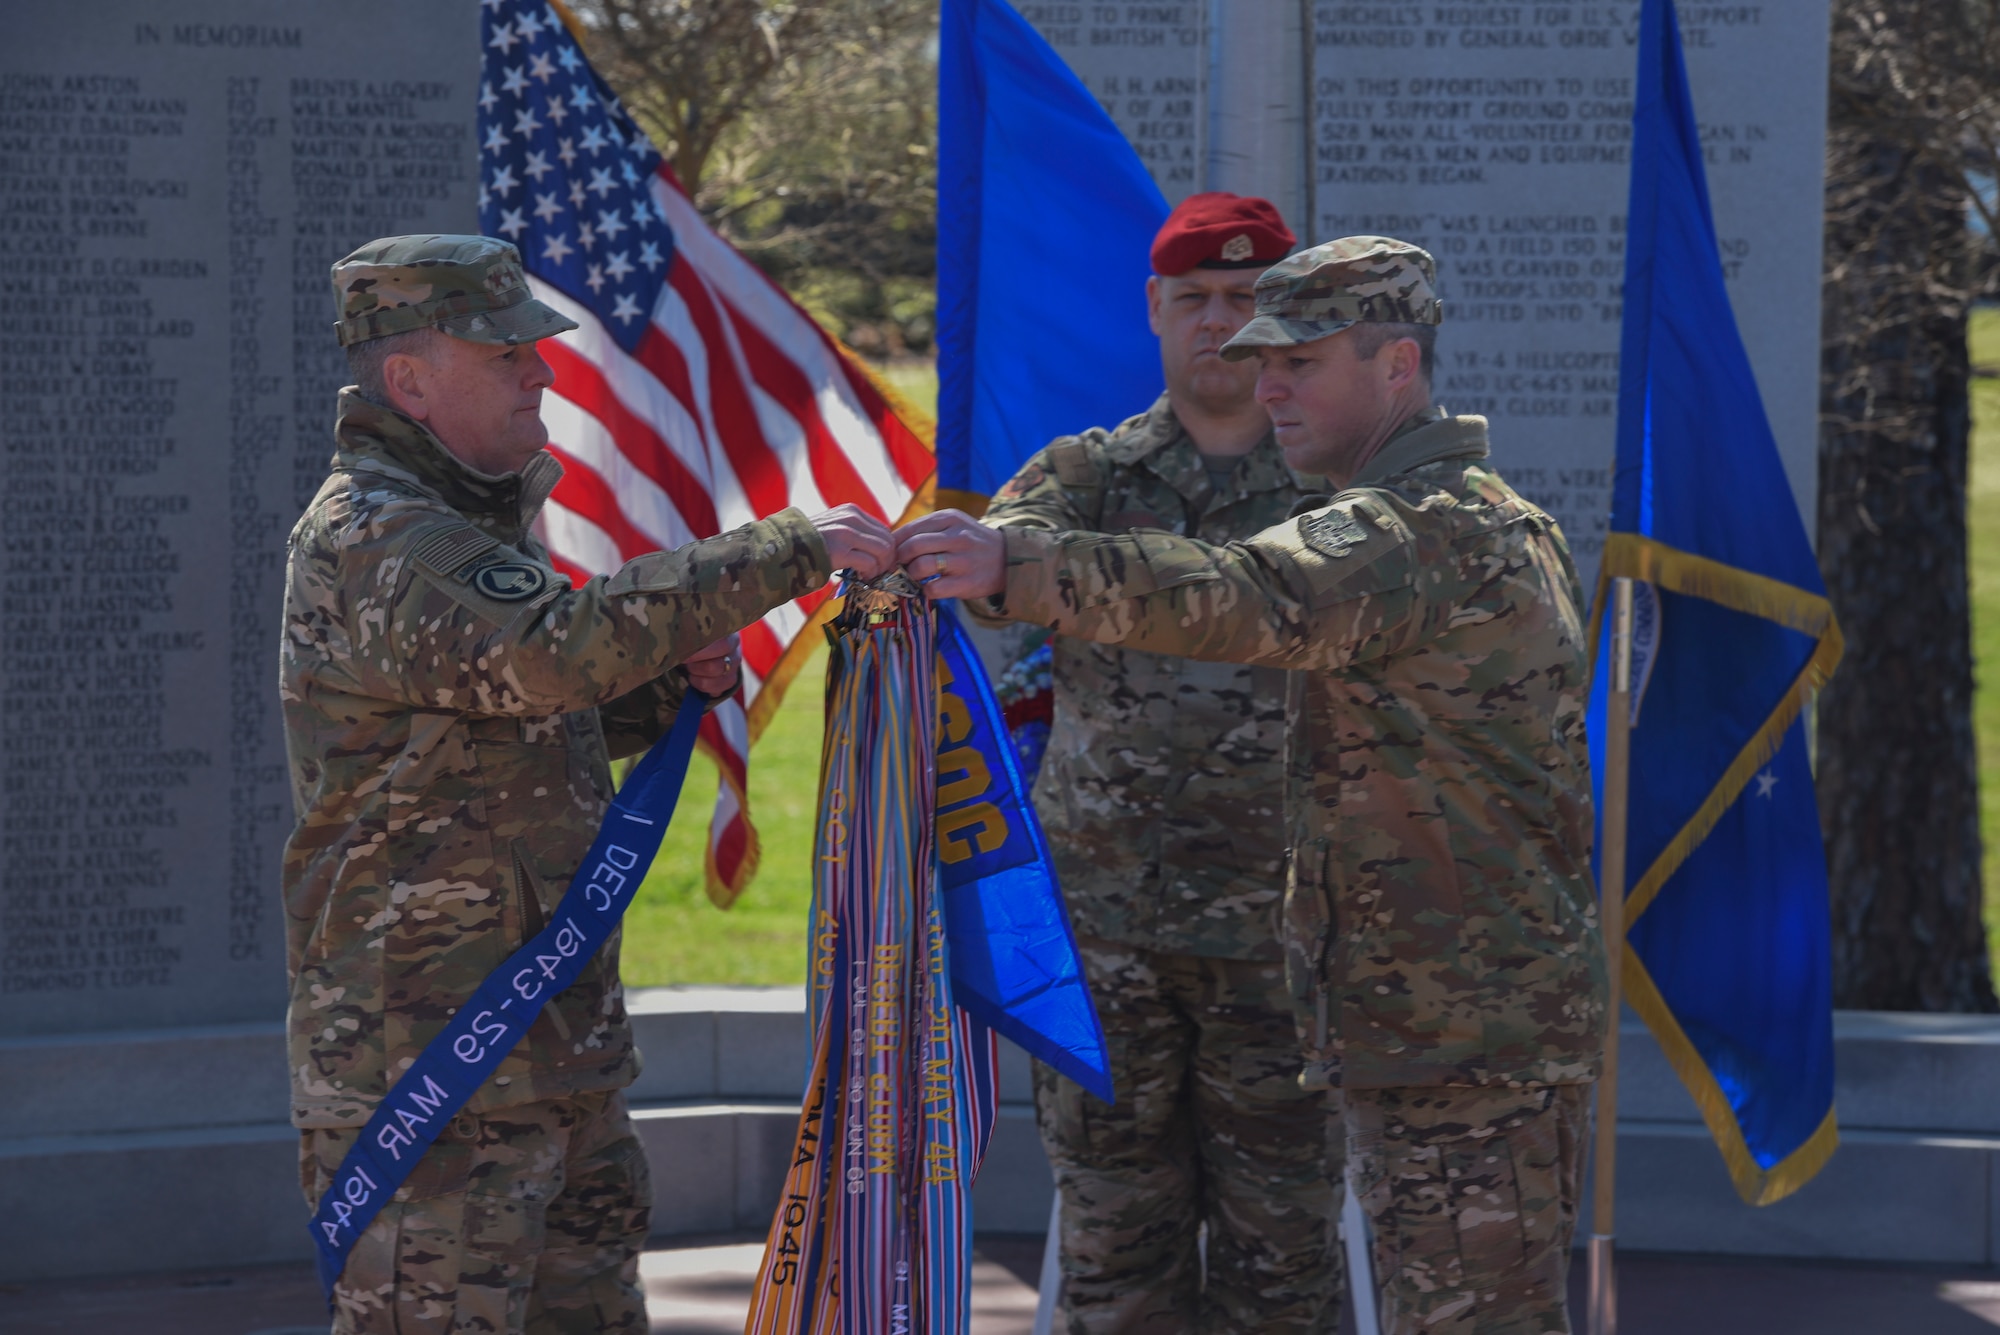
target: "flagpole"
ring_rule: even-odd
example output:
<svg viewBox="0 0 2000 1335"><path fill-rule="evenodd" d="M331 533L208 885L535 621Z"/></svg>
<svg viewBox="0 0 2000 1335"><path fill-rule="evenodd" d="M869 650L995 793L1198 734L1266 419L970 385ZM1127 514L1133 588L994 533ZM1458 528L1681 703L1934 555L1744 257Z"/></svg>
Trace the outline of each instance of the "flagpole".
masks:
<svg viewBox="0 0 2000 1335"><path fill-rule="evenodd" d="M1631 711L1631 671L1634 593L1631 579L1622 577L1612 580L1612 616L1611 673L1606 712L1605 765L1602 787L1601 924L1607 962L1607 1020L1603 1070L1597 1086L1592 1234L1589 1241L1589 1299L1592 1335L1617 1335L1617 1312L1614 1250L1619 1029L1622 1006L1621 974L1624 945Z"/></svg>

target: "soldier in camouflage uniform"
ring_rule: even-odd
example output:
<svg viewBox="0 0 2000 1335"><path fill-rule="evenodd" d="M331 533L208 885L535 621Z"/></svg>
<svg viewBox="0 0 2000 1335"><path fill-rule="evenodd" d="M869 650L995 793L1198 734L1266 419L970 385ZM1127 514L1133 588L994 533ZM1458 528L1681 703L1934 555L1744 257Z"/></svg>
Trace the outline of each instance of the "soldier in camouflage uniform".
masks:
<svg viewBox="0 0 2000 1335"><path fill-rule="evenodd" d="M784 602L821 586L838 565L878 570L889 544L881 524L846 509L811 520L793 510L678 550L644 556L574 588L529 529L562 469L544 447L539 398L553 378L534 341L575 326L530 295L513 247L485 237L417 236L374 241L334 267L340 335L360 384L341 393L332 472L290 537L280 683L297 821L282 862L290 970L289 1051L305 1193L314 1205L377 1102L481 980L546 923L594 835L612 792L608 760L642 751L669 726L684 691L675 664L711 694L733 688L732 633ZM621 1093L639 1069L621 993L615 935L464 1108L354 1247L335 1296L339 1332L642 1332L647 1323L635 1272L652 1193Z"/></svg>
<svg viewBox="0 0 2000 1335"><path fill-rule="evenodd" d="M1339 488L1331 501L1244 541L1221 546L1154 531L1125 535L986 528L957 515L933 515L901 530L897 556L939 596L990 599L988 610L1108 645L1293 669L1286 804L1293 852L1285 904L1286 960L1311 1082L1338 1084L1345 1109L1349 1179L1371 1219L1384 1330L1399 1335L1524 1335L1569 1331L1564 1292L1589 1112L1606 1023L1605 964L1590 866L1593 821L1584 722L1588 682L1579 590L1564 539L1548 516L1515 493L1488 463L1485 419L1451 416L1429 404L1432 331L1441 318L1430 255L1401 241L1353 236L1295 255L1259 279L1257 314L1227 350L1261 359L1258 391L1291 466L1324 472Z"/></svg>
<svg viewBox="0 0 2000 1335"><path fill-rule="evenodd" d="M1332 1332L1338 1325L1342 1260L1334 1231L1340 1152L1337 1110L1324 1090L1303 1090L1276 922L1283 891L1282 745L1287 674L1280 668L1193 660L1058 636L1052 643L1054 722L1035 793L1109 1046L1117 1103L1107 1106L1046 1066L1036 1065L1038 1121L1058 1179L1065 1313L1073 1333L1212 1331ZM1288 470L1253 395L1253 369L1220 361L1219 348L1251 317L1255 274L1291 248L1293 237L1269 202L1216 192L1187 199L1160 229L1148 293L1168 388L1150 410L1116 427L1060 439L1030 459L993 500L986 522L1008 528L1106 533L1173 532L1221 544L1279 523L1317 482ZM1207 1224L1205 1276L1196 1247L1201 1224Z"/></svg>

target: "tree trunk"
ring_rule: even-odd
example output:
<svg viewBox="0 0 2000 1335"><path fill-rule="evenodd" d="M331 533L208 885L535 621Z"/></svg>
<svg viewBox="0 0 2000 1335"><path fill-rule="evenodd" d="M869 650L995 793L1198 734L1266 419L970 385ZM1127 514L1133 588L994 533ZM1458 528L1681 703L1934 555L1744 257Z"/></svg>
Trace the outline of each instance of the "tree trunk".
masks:
<svg viewBox="0 0 2000 1335"><path fill-rule="evenodd" d="M1819 704L1817 783L1831 875L1835 1005L1848 1009L1997 1011L1982 916L1978 781L1973 726L1966 515L1969 418L1966 306L1940 280L1962 264L1967 223L1954 182L1899 144L1869 136L1865 125L1843 135L1837 112L1830 146L1818 553L1848 650Z"/></svg>

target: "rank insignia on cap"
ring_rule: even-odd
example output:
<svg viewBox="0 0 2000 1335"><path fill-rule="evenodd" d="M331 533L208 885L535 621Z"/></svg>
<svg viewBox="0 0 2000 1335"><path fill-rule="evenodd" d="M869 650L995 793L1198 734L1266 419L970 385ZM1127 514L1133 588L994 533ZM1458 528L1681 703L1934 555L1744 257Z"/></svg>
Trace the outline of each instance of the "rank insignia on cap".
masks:
<svg viewBox="0 0 2000 1335"><path fill-rule="evenodd" d="M1351 513L1343 510L1329 509L1306 519L1302 525L1304 539L1309 547L1325 555L1336 558L1343 557L1366 541L1367 532Z"/></svg>
<svg viewBox="0 0 2000 1335"><path fill-rule="evenodd" d="M1226 242L1220 250L1220 255L1223 260L1234 263L1250 258L1254 250L1254 243L1248 234L1238 234Z"/></svg>
<svg viewBox="0 0 2000 1335"><path fill-rule="evenodd" d="M476 572L472 581L477 590L499 601L518 601L533 597L546 587L547 577L541 568L526 563L506 562L485 567Z"/></svg>

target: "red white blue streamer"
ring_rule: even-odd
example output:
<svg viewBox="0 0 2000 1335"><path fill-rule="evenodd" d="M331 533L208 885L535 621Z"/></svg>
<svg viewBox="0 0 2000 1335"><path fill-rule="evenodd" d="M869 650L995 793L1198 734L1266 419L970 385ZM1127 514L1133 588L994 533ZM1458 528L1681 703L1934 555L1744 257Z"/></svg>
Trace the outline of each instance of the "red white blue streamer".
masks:
<svg viewBox="0 0 2000 1335"><path fill-rule="evenodd" d="M940 700L937 615L899 575L880 588L849 586L844 613L833 624L815 873L808 1013L814 1052L791 1168L774 1217L745 1335L962 1335L970 1326L971 1186L990 1136L998 1094L993 1032L955 1003L945 908L935 841Z"/></svg>

